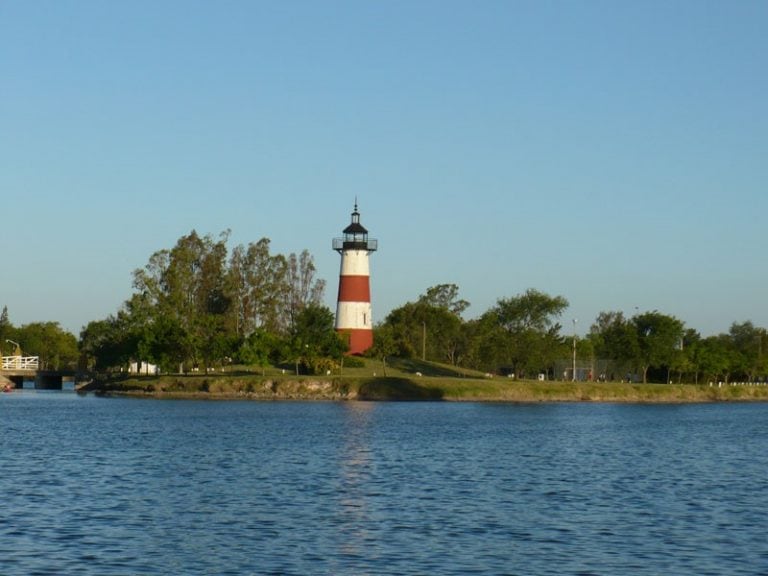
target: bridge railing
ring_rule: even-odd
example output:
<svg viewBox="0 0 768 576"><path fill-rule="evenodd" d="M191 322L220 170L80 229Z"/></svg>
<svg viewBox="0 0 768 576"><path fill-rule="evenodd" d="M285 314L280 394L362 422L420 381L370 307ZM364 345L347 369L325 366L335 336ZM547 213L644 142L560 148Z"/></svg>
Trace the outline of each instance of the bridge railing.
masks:
<svg viewBox="0 0 768 576"><path fill-rule="evenodd" d="M39 366L39 356L30 356L26 357L20 356L2 356L2 370L29 370L31 371L38 370Z"/></svg>

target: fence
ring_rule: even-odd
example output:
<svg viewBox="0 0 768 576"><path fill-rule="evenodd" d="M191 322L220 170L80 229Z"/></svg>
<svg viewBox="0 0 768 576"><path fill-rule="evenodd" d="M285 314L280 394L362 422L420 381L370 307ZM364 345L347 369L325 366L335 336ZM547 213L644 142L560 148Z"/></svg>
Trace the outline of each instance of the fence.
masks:
<svg viewBox="0 0 768 576"><path fill-rule="evenodd" d="M36 371L39 367L39 356L33 356L25 357L19 356L2 356L2 370L23 370Z"/></svg>

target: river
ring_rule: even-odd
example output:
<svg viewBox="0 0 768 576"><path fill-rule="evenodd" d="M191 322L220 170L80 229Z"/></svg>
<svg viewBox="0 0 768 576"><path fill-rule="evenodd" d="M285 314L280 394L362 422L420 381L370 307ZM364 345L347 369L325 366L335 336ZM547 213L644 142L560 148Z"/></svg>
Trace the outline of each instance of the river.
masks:
<svg viewBox="0 0 768 576"><path fill-rule="evenodd" d="M0 503L0 573L4 575L360 575L492 575L755 575L768 573L768 404L709 404L673 405L303 402L233 402L87 398L70 393L16 392L0 396Z"/></svg>

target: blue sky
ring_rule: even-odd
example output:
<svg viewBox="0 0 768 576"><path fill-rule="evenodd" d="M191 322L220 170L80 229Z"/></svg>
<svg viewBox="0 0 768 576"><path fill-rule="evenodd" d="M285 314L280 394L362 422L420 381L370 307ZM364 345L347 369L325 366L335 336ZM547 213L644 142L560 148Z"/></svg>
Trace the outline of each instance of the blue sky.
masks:
<svg viewBox="0 0 768 576"><path fill-rule="evenodd" d="M726 331L735 320L768 327L766 246L768 197L768 2L491 1L200 1L0 0L0 240L6 264L0 270L0 305L7 305L14 324L53 319L72 332L117 310L131 292L131 271L193 229L212 236L231 228L230 246L269 237L275 253L310 251L327 286L326 303L334 307L339 262L329 243L346 225L356 196L365 226L381 245L371 262L374 313L377 319L439 283L455 283L472 305L466 316L477 316L502 299L534 288L570 300L562 324L583 333L601 310L656 310L677 316L705 335Z"/></svg>

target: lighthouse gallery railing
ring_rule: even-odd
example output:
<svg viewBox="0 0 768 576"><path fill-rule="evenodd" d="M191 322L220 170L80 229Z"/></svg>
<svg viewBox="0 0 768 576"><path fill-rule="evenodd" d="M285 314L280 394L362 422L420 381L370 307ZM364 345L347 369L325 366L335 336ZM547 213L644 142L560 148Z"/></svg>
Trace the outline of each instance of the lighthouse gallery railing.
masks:
<svg viewBox="0 0 768 576"><path fill-rule="evenodd" d="M359 250L376 251L378 243L376 239L369 239L365 241L350 241L343 238L334 238L332 244L333 250L339 251L347 249L348 250Z"/></svg>

